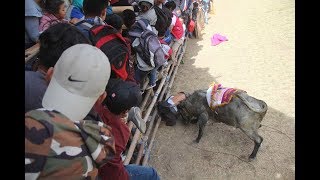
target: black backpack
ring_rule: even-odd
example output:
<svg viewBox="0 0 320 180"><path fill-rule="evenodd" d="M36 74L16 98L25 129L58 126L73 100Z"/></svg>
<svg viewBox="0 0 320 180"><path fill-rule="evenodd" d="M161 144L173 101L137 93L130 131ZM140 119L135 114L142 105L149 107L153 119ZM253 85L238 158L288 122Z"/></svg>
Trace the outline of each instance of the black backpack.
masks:
<svg viewBox="0 0 320 180"><path fill-rule="evenodd" d="M129 63L130 49L124 38L122 36L116 29L109 25L98 25L91 27L89 33L89 37L93 44L104 52L108 58L112 69L110 78L120 78L124 80L127 80L129 72Z"/></svg>
<svg viewBox="0 0 320 180"><path fill-rule="evenodd" d="M171 12L164 6L163 5L162 9L155 5L154 8L155 12L157 16L157 20L155 26L154 26L159 33L164 34L169 27L171 23L172 19L172 12Z"/></svg>

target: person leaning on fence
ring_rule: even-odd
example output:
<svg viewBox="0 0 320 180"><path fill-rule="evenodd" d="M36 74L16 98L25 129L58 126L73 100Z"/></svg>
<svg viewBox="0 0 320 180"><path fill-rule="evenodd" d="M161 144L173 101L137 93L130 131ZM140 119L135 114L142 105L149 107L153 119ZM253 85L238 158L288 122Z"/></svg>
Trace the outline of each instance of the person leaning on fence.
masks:
<svg viewBox="0 0 320 180"><path fill-rule="evenodd" d="M60 23L54 25L50 27L44 32L40 35L39 39L40 43L40 48L38 58L38 66L36 71L25 71L25 112L42 107L42 99L48 85L49 79L48 75L52 73L53 68L63 52L68 48L76 44L90 44L90 41L75 27L69 24L64 23Z"/></svg>
<svg viewBox="0 0 320 180"><path fill-rule="evenodd" d="M106 164L99 169L99 173L100 177L104 180L108 180L112 179L117 180L133 180L137 179L150 180L156 180L160 179L155 169L150 167L143 166L130 164L125 166L122 161L121 154L126 150L126 146L128 142L130 136L130 132L128 126L123 120L127 115L128 112L132 107L140 105L142 98L140 93L140 89L138 85L132 82L124 81L120 79L110 79L106 88L107 96L101 106L95 106L98 113L102 117L103 122L111 126L115 139L116 154L114 158Z"/></svg>
<svg viewBox="0 0 320 180"><path fill-rule="evenodd" d="M90 120L83 120L97 100L105 97L105 88L108 82L111 70L109 61L105 54L99 49L91 45L85 44L77 44L65 50L54 67L53 73L48 87L43 98L42 103L44 108L30 111L25 114L25 179L96 179L98 172L98 168L114 157L115 151L115 141L111 132L111 128L104 123Z"/></svg>
<svg viewBox="0 0 320 180"><path fill-rule="evenodd" d="M46 0L45 5L45 12L41 19L40 18L39 32L41 33L47 29L51 26L58 23L68 23L68 21L64 19L66 14L66 6L64 0Z"/></svg>
<svg viewBox="0 0 320 180"><path fill-rule="evenodd" d="M106 17L107 11L108 1L104 0L84 0L83 3L83 9L85 16L84 20L81 21L75 24L75 25L80 31L84 33L85 36L89 38L89 31L92 26L97 25L105 25L105 23L104 21Z"/></svg>
<svg viewBox="0 0 320 180"><path fill-rule="evenodd" d="M177 63L177 58L179 47L183 44L183 40L184 34L182 23L174 11L174 10L176 7L176 5L174 1L170 1L165 4L165 6L171 11L172 11L173 16L172 18L172 22L169 28L173 37L173 39L170 45L172 49L173 52L171 58L172 59L174 63Z"/></svg>

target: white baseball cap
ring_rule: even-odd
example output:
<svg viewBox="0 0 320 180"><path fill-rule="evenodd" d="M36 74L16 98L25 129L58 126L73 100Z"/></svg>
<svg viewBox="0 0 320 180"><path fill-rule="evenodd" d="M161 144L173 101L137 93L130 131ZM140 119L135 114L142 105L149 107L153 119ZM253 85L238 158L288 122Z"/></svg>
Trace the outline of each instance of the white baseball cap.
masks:
<svg viewBox="0 0 320 180"><path fill-rule="evenodd" d="M110 73L111 69L109 61L106 55L98 48L88 44L78 44L68 48L64 51L54 67L53 75L49 85L44 95L42 102L43 107L49 110L56 110L68 117L70 120L75 121L82 120L89 112L100 95L102 95L105 90L107 84L110 77Z"/></svg>

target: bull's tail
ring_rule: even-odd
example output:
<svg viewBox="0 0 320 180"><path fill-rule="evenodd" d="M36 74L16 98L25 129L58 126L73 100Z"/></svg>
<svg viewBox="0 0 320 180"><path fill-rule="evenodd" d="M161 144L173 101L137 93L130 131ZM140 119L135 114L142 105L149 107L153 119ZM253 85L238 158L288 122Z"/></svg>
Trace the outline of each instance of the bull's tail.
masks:
<svg viewBox="0 0 320 180"><path fill-rule="evenodd" d="M248 108L257 113L261 113L260 114L266 113L266 112L268 108L267 104L264 101L256 99L257 98L250 97L252 98L256 101L258 102L259 106L260 107L256 107L252 105L251 104L243 95L243 93L235 93L236 96L241 99Z"/></svg>

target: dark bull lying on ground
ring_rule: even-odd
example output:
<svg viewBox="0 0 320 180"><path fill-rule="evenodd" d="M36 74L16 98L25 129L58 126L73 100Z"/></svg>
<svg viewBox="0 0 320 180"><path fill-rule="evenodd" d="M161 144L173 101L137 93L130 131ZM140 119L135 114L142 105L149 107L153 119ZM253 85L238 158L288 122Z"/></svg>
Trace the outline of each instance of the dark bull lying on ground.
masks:
<svg viewBox="0 0 320 180"><path fill-rule="evenodd" d="M203 132L208 120L211 119L217 122L222 122L228 125L233 126L242 130L250 139L254 141L254 149L248 159L254 159L263 140L263 138L259 135L257 131L261 126L260 124L266 113L268 108L266 103L253 97L248 95L245 91L240 90L232 93L232 97L229 102L221 106L217 106L212 110L208 104L207 97L207 90L197 90L190 95L186 95L185 99L179 102L175 102L175 105L171 105L165 101L158 103L158 111L163 120L169 122L175 121L180 118L186 124L193 123L197 123L199 128L198 136L194 142L199 142L203 134ZM178 108L178 112L173 109L176 104Z"/></svg>

